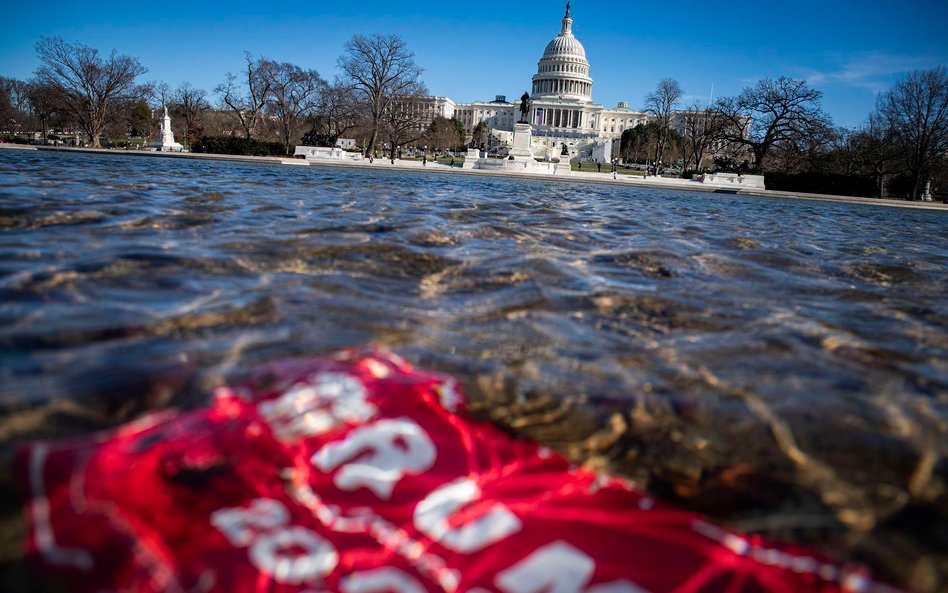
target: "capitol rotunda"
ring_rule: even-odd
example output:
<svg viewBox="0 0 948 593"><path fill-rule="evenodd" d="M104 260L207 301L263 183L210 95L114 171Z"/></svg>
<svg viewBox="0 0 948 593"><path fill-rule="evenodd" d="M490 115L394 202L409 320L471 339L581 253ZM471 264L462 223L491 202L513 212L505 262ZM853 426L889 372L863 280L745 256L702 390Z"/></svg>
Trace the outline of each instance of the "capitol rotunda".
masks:
<svg viewBox="0 0 948 593"><path fill-rule="evenodd" d="M530 104L527 120L532 126L531 147L537 157L563 158L565 149L571 159L610 161L614 142L620 138L623 131L646 122L649 115L628 108L624 101L614 108L605 108L592 100L593 81L584 46L573 32L573 20L568 2L559 34L547 43L531 81ZM508 102L505 95L498 95L495 100L469 103L457 103L446 97L430 97L430 114L459 119L469 137L480 123L486 125L492 138L502 145L510 143L515 124L520 118L519 104Z"/></svg>

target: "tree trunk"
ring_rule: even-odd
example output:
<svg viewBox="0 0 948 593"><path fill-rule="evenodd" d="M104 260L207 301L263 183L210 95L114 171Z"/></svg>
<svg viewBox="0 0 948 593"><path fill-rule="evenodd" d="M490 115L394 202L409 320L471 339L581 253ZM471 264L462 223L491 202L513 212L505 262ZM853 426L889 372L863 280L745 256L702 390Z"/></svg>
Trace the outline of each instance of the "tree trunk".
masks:
<svg viewBox="0 0 948 593"><path fill-rule="evenodd" d="M915 202L918 198L919 187L921 180L921 171L915 171L912 176L913 180L911 195L911 200Z"/></svg>
<svg viewBox="0 0 948 593"><path fill-rule="evenodd" d="M283 136L285 147L285 155L288 156L290 155L289 149L290 147L290 141L291 131L288 125L284 122L283 129Z"/></svg>
<svg viewBox="0 0 948 593"><path fill-rule="evenodd" d="M374 152L378 134L377 125L373 125L373 128L369 140L367 148L367 154L370 158L374 156Z"/></svg>
<svg viewBox="0 0 948 593"><path fill-rule="evenodd" d="M766 152L766 150L761 146L754 145L753 147L755 160L755 168L754 172L758 174L762 171L762 165Z"/></svg>
<svg viewBox="0 0 948 593"><path fill-rule="evenodd" d="M92 148L101 148L100 135L101 127L91 123L86 131L89 134Z"/></svg>
<svg viewBox="0 0 948 593"><path fill-rule="evenodd" d="M665 142L665 138L663 136L659 141L658 145L656 148L655 171L656 175L660 174L659 173L659 169L661 166L663 155Z"/></svg>

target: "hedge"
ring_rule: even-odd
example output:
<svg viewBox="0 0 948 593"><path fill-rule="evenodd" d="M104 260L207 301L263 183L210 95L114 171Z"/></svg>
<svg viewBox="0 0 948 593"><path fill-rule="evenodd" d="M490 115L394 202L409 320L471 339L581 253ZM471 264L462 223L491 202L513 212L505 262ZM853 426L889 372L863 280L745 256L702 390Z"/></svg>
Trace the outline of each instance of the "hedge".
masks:
<svg viewBox="0 0 948 593"><path fill-rule="evenodd" d="M280 142L271 142L239 137L204 136L193 144L191 150L198 153L241 155L248 156L283 156L287 154L286 145Z"/></svg>
<svg viewBox="0 0 948 593"><path fill-rule="evenodd" d="M871 178L860 176L813 172L806 172L797 174L769 173L765 174L766 189L795 192L864 197L874 197L877 193L875 181Z"/></svg>

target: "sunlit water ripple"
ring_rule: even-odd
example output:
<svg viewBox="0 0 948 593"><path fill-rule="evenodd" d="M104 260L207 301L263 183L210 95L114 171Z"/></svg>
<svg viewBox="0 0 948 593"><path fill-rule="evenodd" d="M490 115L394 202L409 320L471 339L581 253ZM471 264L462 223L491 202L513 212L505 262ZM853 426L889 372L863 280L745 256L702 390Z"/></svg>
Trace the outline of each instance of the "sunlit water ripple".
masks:
<svg viewBox="0 0 948 593"><path fill-rule="evenodd" d="M869 562L884 575L923 591L948 587L948 214L942 212L609 186L462 176L0 150L0 438L7 446L25 438L87 432L160 407L202 404L210 386L258 361L372 343L387 346L420 364L458 375L480 415L556 447L576 459L631 476L645 488L746 530L811 543L838 557Z"/></svg>

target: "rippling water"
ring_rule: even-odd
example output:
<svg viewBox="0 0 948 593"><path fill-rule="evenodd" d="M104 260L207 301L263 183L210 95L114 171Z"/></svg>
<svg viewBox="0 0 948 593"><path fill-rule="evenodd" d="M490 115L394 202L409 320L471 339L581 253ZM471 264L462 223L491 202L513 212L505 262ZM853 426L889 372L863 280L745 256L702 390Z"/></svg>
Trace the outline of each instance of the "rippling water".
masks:
<svg viewBox="0 0 948 593"><path fill-rule="evenodd" d="M90 431L162 406L199 406L210 386L260 360L377 342L425 366L453 373L463 382L478 414L554 446L578 460L633 477L645 488L745 530L810 543L839 558L869 562L883 575L922 590L948 590L948 213L943 212L544 181L83 154L0 151L0 442ZM11 525L12 502L6 499L4 525Z"/></svg>

